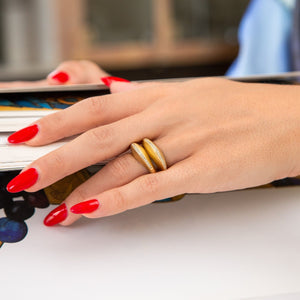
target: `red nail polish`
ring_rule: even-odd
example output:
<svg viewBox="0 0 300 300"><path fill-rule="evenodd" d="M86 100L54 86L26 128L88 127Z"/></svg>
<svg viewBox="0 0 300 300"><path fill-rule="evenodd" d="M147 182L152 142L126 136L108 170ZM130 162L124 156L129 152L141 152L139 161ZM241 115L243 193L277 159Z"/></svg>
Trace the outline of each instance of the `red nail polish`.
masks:
<svg viewBox="0 0 300 300"><path fill-rule="evenodd" d="M112 76L108 76L106 77L102 77L101 79L104 84L109 87L110 87L110 86L114 81L121 82L130 82L129 80L117 77Z"/></svg>
<svg viewBox="0 0 300 300"><path fill-rule="evenodd" d="M31 168L21 173L11 180L8 184L6 188L8 192L12 193L16 193L24 190L30 187L35 184L38 178L38 173L36 169L35 168Z"/></svg>
<svg viewBox="0 0 300 300"><path fill-rule="evenodd" d="M39 130L37 125L35 124L22 129L10 135L7 139L8 142L13 144L22 143L27 141L31 139L37 134Z"/></svg>
<svg viewBox="0 0 300 300"><path fill-rule="evenodd" d="M64 203L62 204L53 210L45 217L44 221L44 225L49 226L53 226L65 220L66 219L68 214L66 205Z"/></svg>
<svg viewBox="0 0 300 300"><path fill-rule="evenodd" d="M51 78L61 83L66 83L69 79L69 75L65 72L61 72L63 71L59 72L58 72L51 76Z"/></svg>
<svg viewBox="0 0 300 300"><path fill-rule="evenodd" d="M99 205L99 201L95 199L94 199L86 201L82 202L81 202L75 205L70 208L70 211L75 214L81 214L90 213L98 209Z"/></svg>

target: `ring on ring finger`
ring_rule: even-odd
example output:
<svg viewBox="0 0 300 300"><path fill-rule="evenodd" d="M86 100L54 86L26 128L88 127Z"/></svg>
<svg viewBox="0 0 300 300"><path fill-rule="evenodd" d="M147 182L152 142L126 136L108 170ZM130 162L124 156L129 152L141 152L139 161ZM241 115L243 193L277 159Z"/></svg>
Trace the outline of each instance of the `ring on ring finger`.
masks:
<svg viewBox="0 0 300 300"><path fill-rule="evenodd" d="M137 143L132 143L130 146L133 157L140 163L147 168L150 173L155 173L157 168L162 171L167 169L167 165L166 160L164 154L158 146L154 142L147 138L144 138L141 145ZM160 200L154 202L162 202L175 201L179 200L184 197L184 194L178 195L171 198Z"/></svg>

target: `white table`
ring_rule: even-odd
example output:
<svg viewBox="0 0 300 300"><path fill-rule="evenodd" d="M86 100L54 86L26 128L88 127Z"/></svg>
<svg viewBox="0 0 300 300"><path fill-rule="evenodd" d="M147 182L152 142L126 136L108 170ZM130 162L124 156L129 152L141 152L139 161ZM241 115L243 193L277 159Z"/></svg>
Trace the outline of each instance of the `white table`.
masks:
<svg viewBox="0 0 300 300"><path fill-rule="evenodd" d="M49 228L41 224L48 209L40 210L28 221L29 233L22 242L15 244L5 244L0 251L0 273L1 299L136 299L239 299L300 292L300 187L289 188L251 190L205 195L191 195L178 202L163 204L154 204L114 216L96 220L83 219L70 227L60 226Z"/></svg>

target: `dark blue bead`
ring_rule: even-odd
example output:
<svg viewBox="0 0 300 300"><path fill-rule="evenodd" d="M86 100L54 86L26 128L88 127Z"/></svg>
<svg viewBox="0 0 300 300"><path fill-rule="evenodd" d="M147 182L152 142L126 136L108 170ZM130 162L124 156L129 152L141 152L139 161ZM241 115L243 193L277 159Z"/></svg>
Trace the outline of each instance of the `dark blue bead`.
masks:
<svg viewBox="0 0 300 300"><path fill-rule="evenodd" d="M21 241L26 235L28 231L28 230L27 226L25 222L19 222L11 220L7 218L0 218L0 241L4 243L13 243Z"/></svg>

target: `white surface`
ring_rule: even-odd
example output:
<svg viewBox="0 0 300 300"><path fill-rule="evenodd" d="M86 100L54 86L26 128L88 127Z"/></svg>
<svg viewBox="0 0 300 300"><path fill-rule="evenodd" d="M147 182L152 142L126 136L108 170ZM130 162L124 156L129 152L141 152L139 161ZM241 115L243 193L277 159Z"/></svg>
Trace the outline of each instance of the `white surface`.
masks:
<svg viewBox="0 0 300 300"><path fill-rule="evenodd" d="M96 220L81 220L73 226L47 228L41 224L47 210L40 210L28 221L29 231L28 236L22 242L15 244L5 244L0 251L0 266L1 299L97 299L238 299L300 292L300 187L290 188L252 190L206 195L191 195L178 202L165 204L154 204L113 216Z"/></svg>
<svg viewBox="0 0 300 300"><path fill-rule="evenodd" d="M294 293L292 294L288 293L290 294L285 294L269 296L265 297L253 298L249 299L251 298L244 299L247 300L299 300L300 298L300 293Z"/></svg>

